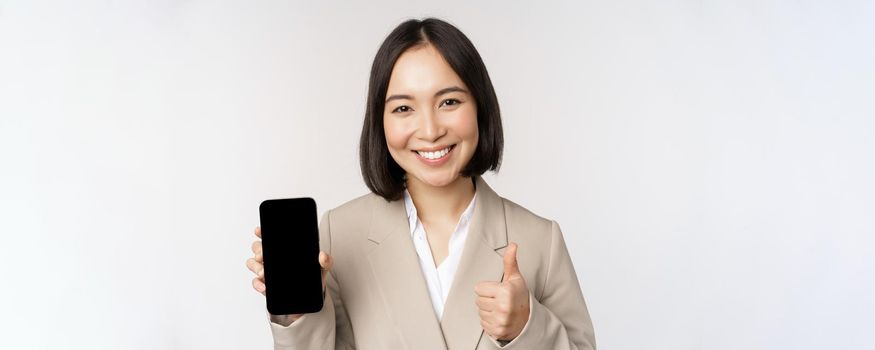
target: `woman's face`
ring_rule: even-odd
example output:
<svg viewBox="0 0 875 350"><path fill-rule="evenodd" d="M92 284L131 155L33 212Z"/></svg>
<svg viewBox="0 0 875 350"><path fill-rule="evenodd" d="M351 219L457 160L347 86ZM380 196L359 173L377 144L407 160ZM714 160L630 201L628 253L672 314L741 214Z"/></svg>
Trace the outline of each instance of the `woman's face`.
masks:
<svg viewBox="0 0 875 350"><path fill-rule="evenodd" d="M394 160L406 171L408 181L418 181L436 187L446 186L459 178L460 172L471 159L478 142L478 132L476 103L464 83L434 47L427 45L412 48L400 55L393 68L388 87L383 120L388 149Z"/></svg>

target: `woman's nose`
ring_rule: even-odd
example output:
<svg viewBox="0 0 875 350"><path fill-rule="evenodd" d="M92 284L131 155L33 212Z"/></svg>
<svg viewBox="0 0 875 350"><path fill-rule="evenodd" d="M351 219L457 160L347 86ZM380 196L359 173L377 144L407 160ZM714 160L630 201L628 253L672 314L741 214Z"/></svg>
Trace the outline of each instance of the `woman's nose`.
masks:
<svg viewBox="0 0 875 350"><path fill-rule="evenodd" d="M437 115L434 111L428 110L420 115L420 124L418 130L418 137L424 141L433 142L437 140L445 134L445 128L441 125Z"/></svg>

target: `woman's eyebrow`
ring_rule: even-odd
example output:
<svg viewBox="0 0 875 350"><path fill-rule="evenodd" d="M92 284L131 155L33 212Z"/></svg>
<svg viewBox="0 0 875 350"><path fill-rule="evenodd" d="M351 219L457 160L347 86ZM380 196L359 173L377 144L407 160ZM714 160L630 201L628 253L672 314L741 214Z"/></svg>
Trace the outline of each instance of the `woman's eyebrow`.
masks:
<svg viewBox="0 0 875 350"><path fill-rule="evenodd" d="M438 96L452 92L457 92L468 93L468 91L460 87L456 86L452 86L450 87L444 88L438 91L434 95L434 97L438 97ZM393 100L400 99L404 99L413 100L412 95L401 95L398 94L389 96L384 103L387 103Z"/></svg>

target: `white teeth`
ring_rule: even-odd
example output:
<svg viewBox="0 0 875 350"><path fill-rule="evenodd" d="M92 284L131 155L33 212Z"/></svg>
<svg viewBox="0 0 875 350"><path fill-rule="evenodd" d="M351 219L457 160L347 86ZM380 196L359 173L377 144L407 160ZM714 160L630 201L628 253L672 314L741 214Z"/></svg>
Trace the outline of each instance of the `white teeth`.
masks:
<svg viewBox="0 0 875 350"><path fill-rule="evenodd" d="M427 159L433 160L438 159L443 157L448 153L450 148L449 147L442 150L433 152L427 152L417 151L418 154L423 157Z"/></svg>

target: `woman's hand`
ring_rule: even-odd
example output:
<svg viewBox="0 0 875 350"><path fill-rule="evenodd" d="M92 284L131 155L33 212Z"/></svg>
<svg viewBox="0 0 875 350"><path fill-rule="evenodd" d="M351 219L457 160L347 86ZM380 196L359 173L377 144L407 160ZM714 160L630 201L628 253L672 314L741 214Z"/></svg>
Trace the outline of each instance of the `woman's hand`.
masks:
<svg viewBox="0 0 875 350"><path fill-rule="evenodd" d="M498 340L504 340L509 341L515 339L522 331L528 320L530 311L529 298L529 291L525 281L519 270L516 257L517 243L510 243L504 254L504 276L502 282L486 281L478 283L474 288L477 295L476 304L478 308L481 321L481 326L487 334Z"/></svg>
<svg viewBox="0 0 875 350"><path fill-rule="evenodd" d="M254 241L252 245L252 251L254 256L246 261L246 267L257 275L252 281L252 285L255 290L264 295L266 290L263 262L263 256L261 240L261 232L260 227L255 227L255 234L259 239ZM322 268L322 281L323 291L325 288L325 279L332 265L333 260L326 252L320 251L319 257L319 262ZM288 323L294 322L304 314L293 314L291 315L284 315L283 319L289 321Z"/></svg>

